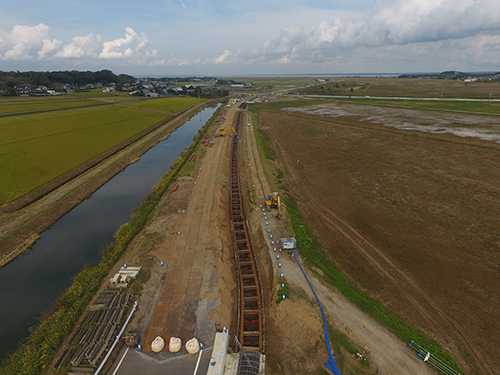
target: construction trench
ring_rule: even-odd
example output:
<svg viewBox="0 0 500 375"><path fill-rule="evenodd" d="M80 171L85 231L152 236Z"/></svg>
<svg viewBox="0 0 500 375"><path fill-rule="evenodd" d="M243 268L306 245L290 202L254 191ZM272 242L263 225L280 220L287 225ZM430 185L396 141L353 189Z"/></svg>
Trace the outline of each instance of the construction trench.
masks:
<svg viewBox="0 0 500 375"><path fill-rule="evenodd" d="M264 330L264 307L262 295L262 287L248 226L248 222L244 213L243 200L241 192L238 163L238 136L242 121L242 113L238 111L235 127L237 135L233 139L231 159L231 226L237 270L238 290L238 312L237 337L244 350L257 350L262 353L265 349Z"/></svg>

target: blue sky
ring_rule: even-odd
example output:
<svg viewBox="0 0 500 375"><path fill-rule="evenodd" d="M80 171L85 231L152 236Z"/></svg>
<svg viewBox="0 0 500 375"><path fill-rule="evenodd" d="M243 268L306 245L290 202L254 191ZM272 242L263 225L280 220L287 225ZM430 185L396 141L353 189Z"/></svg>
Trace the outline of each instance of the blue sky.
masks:
<svg viewBox="0 0 500 375"><path fill-rule="evenodd" d="M469 71L500 71L500 7L497 0L265 0L254 0L250 2L222 0L148 0L137 1L121 0L43 0L0 0L0 70L92 70L109 69L115 72L136 75L215 75L341 73L394 73L454 70Z"/></svg>

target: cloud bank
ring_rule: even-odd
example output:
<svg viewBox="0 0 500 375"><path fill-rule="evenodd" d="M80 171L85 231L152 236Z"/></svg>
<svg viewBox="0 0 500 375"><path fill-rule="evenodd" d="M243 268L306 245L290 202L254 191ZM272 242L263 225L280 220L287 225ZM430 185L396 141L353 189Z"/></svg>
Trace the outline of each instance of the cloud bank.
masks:
<svg viewBox="0 0 500 375"><path fill-rule="evenodd" d="M267 40L261 48L252 52L251 57L255 59L265 59L283 63L298 62L320 62L332 61L339 56L357 49L376 48L388 51L391 46L405 47L413 44L432 43L471 38L477 38L479 44L485 38L496 46L500 40L500 8L496 0L379 0L373 10L368 16L358 19L337 17L333 20L320 22L316 29L308 32L299 24L285 28ZM401 50L410 50L408 47Z"/></svg>

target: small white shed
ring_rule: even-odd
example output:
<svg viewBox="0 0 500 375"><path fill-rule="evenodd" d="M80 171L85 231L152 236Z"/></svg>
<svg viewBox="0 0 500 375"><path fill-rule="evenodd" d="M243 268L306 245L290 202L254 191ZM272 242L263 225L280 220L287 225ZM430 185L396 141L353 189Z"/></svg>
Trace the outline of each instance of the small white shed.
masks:
<svg viewBox="0 0 500 375"><path fill-rule="evenodd" d="M293 237L287 237L285 238L280 238L280 245L281 249L296 249L296 239Z"/></svg>

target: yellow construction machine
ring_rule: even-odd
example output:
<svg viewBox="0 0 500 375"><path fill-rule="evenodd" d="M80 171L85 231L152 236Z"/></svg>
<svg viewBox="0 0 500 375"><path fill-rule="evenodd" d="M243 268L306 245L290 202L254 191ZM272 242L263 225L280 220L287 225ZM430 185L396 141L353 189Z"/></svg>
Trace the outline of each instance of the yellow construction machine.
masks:
<svg viewBox="0 0 500 375"><path fill-rule="evenodd" d="M265 197L265 202L267 207L270 208L276 208L278 209L278 213L276 216L277 218L281 218L281 208L280 197L278 193L279 192L273 192L273 193Z"/></svg>
<svg viewBox="0 0 500 375"><path fill-rule="evenodd" d="M236 135L236 132L234 128L232 127L228 127L226 128L219 128L217 134L220 136L224 136L226 131L232 130Z"/></svg>

